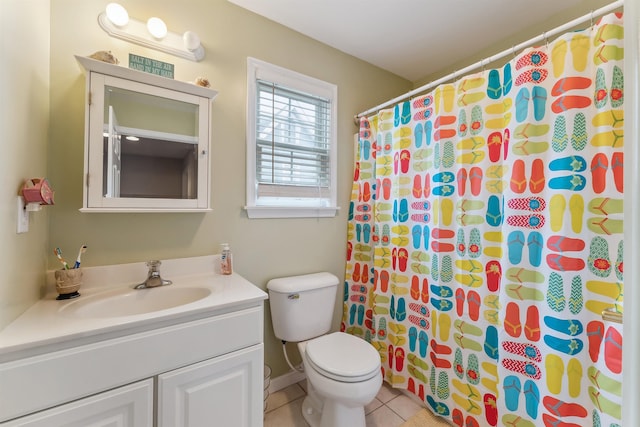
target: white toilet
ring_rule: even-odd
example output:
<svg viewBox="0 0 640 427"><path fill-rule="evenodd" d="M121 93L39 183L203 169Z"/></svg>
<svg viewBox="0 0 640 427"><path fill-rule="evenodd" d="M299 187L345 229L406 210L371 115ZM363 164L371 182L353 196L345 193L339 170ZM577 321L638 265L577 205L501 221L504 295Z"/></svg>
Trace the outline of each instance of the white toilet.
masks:
<svg viewBox="0 0 640 427"><path fill-rule="evenodd" d="M379 391L382 381L380 356L373 346L362 339L342 332L326 333L330 330L339 279L330 273L316 273L306 275L287 277L270 280L267 285L275 336L284 342L297 342L302 359L307 381L307 396L303 402L302 410L305 420L313 427L365 427L364 406L372 401Z"/></svg>

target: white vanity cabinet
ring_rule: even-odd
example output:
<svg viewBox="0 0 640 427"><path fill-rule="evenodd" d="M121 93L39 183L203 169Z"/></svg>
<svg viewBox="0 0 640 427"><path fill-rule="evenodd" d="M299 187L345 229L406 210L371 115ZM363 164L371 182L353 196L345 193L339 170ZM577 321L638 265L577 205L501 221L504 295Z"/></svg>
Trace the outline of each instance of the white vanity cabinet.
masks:
<svg viewBox="0 0 640 427"><path fill-rule="evenodd" d="M35 426L60 427L83 426L147 426L142 420L149 418L147 408L154 409L152 419L156 419L158 427L195 427L211 425L211 420L229 420L219 425L239 427L262 427L263 393L263 350L262 338L263 312L261 302L259 307L254 307L157 329L67 349L0 365L0 416L42 411L4 423L0 423L0 427ZM147 387L137 393L129 391L134 386L124 385L138 380ZM84 422L74 423L75 410Z"/></svg>
<svg viewBox="0 0 640 427"><path fill-rule="evenodd" d="M211 89L83 57L75 56L86 72L85 138L83 212L194 212L210 210L210 181L211 177L210 140L211 101L218 93Z"/></svg>
<svg viewBox="0 0 640 427"><path fill-rule="evenodd" d="M163 267L173 282L170 295L179 295L180 289L199 288L209 290L202 299L168 309L126 316L103 317L72 309L74 304L99 300L114 294L114 289L85 289L76 300L56 301L54 295L42 300L0 332L0 427L28 426L33 427L206 427L214 425L234 427L261 427L263 423L264 312L263 303L267 294L238 275L193 274L196 266L209 267L220 258L201 257L181 260L165 260ZM135 268L125 265L117 271L104 267L85 268L85 279L89 281L129 274L135 279L145 268L144 263L137 263ZM175 270L182 264L191 274L180 277ZM163 289L151 289L148 295ZM144 304L144 297L136 302Z"/></svg>
<svg viewBox="0 0 640 427"><path fill-rule="evenodd" d="M240 427L262 427L263 384L260 380L263 367L263 346L258 345L161 374L152 378L65 404L4 423L0 423L1 427L198 427L214 425ZM158 404L154 409L154 399ZM154 380L157 385L154 391Z"/></svg>
<svg viewBox="0 0 640 427"><path fill-rule="evenodd" d="M255 380L262 377L263 346L254 346L245 349L161 374L154 378L142 381L65 404L4 423L0 423L1 427L70 427L74 426L91 427L202 427L213 425L243 427L257 427L262 425L263 383ZM154 395L158 406L154 409ZM158 387L154 391L154 379Z"/></svg>

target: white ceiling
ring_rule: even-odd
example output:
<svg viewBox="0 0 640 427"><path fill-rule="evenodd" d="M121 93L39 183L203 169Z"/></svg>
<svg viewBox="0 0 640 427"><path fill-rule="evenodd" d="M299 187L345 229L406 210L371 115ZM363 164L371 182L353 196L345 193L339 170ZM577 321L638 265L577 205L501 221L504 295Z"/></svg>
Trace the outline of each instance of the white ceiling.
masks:
<svg viewBox="0 0 640 427"><path fill-rule="evenodd" d="M581 0L465 0L228 0L233 3L340 50L414 82L421 78L438 72L478 51L485 49L520 30L544 22L557 13L577 5ZM515 44L527 41L518 39Z"/></svg>

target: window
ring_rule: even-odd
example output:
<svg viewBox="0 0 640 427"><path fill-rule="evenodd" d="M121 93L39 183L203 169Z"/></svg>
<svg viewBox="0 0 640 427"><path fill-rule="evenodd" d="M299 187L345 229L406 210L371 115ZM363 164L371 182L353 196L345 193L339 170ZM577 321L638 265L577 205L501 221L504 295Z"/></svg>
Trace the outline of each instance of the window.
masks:
<svg viewBox="0 0 640 427"><path fill-rule="evenodd" d="M248 57L247 184L247 211L250 218L285 217L318 217L335 216L337 210L336 203L336 119L337 89L334 85Z"/></svg>

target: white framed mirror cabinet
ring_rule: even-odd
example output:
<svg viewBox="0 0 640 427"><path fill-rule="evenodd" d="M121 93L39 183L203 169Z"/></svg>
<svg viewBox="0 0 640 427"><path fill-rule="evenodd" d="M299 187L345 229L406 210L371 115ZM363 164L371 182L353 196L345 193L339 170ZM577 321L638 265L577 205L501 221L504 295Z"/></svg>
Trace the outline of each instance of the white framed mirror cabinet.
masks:
<svg viewBox="0 0 640 427"><path fill-rule="evenodd" d="M211 165L210 156L211 134L211 104L218 92L212 89L80 56L76 56L86 75L84 176L82 212L196 212L210 210Z"/></svg>

